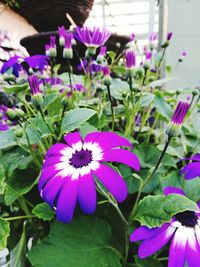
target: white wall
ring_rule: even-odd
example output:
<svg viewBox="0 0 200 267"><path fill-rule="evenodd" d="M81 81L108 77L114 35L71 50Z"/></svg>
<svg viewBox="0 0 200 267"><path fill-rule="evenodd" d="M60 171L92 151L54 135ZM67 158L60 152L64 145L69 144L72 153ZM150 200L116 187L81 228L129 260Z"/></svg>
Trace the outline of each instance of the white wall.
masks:
<svg viewBox="0 0 200 267"><path fill-rule="evenodd" d="M188 55L185 59L183 63L181 63L173 74L178 80L168 83L168 88L179 88L179 89L187 87L196 86L200 81L200 0L160 0L163 1L168 1L168 31L172 31L174 35L167 53L167 64L175 65L181 51L187 51Z"/></svg>

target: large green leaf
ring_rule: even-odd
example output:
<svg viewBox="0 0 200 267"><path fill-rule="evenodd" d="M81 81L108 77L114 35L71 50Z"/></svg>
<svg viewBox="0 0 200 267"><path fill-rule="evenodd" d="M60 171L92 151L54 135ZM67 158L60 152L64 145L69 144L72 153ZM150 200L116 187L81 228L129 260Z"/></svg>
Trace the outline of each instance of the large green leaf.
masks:
<svg viewBox="0 0 200 267"><path fill-rule="evenodd" d="M168 104L164 98L159 96L155 96L154 100L154 104L157 111L163 118L167 119L167 121L171 118L172 114L172 109L170 105Z"/></svg>
<svg viewBox="0 0 200 267"><path fill-rule="evenodd" d="M0 249L6 248L7 244L7 239L9 235L10 231L10 227L9 222L6 221L2 219L0 219Z"/></svg>
<svg viewBox="0 0 200 267"><path fill-rule="evenodd" d="M190 210L194 211L198 210L198 207L195 202L192 201L186 197L181 195L176 194L172 194L167 196L166 197L162 195L152 196L148 196L143 199L140 201L136 212L135 219L139 221L142 225L145 225L151 228L152 227L156 227L161 225L165 222L169 222L174 215L180 212L187 211L185 210Z"/></svg>
<svg viewBox="0 0 200 267"><path fill-rule="evenodd" d="M35 215L39 218L45 221L49 221L53 219L55 215L54 211L48 206L49 205L45 203L41 203L34 207L34 209L32 211L33 214Z"/></svg>
<svg viewBox="0 0 200 267"><path fill-rule="evenodd" d="M82 124L88 120L97 112L91 109L85 108L77 108L68 112L67 113L64 118L62 122L62 126L61 127L62 133L66 133L74 130L77 128L79 128Z"/></svg>
<svg viewBox="0 0 200 267"><path fill-rule="evenodd" d="M26 253L26 240L25 229L25 225L23 231L23 232L19 241L19 242L14 248L11 252L10 254L10 258L9 265L7 266L18 267L25 267Z"/></svg>
<svg viewBox="0 0 200 267"><path fill-rule="evenodd" d="M9 131L0 131L0 149L7 149L11 147L16 145L16 138L15 133L11 130L7 130Z"/></svg>
<svg viewBox="0 0 200 267"><path fill-rule="evenodd" d="M25 84L16 85L12 85L8 86L10 85L5 86L4 84L3 89L6 93L18 93L22 91L26 91L24 90L28 89L28 83L23 83Z"/></svg>
<svg viewBox="0 0 200 267"><path fill-rule="evenodd" d="M80 217L79 219L75 219L68 225L57 222L52 224L51 231L48 237L44 239L41 243L33 247L29 253L29 259L34 267L79 267L120 267L120 253L110 244L111 234L110 226L106 222L94 217Z"/></svg>

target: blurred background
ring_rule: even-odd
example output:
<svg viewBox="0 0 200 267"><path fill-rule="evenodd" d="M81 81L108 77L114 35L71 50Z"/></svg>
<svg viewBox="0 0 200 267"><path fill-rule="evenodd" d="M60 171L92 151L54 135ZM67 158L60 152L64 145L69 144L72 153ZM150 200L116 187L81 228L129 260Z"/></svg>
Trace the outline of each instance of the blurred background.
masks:
<svg viewBox="0 0 200 267"><path fill-rule="evenodd" d="M200 0L123 0L92 0L88 1L84 0L80 1L76 0L47 1L31 0L7 0L0 3L0 59L2 63L14 54L27 54L26 49L20 45L20 39L32 35L43 32L52 31L66 22L65 27L70 26L65 15L68 12L77 24L82 25L84 21L87 26L106 26L115 34L126 37L128 41L131 34L135 33L139 45L143 46L147 43L149 36L152 32L158 33L158 50L161 43L166 37L167 32L173 32L173 37L167 54L166 63L175 66L180 55L183 51L187 51L187 56L184 60L183 64L179 64L173 73L173 80L166 85L171 89L175 88L179 89L198 85L200 81L200 22L199 18ZM60 20L56 19L60 16Z"/></svg>

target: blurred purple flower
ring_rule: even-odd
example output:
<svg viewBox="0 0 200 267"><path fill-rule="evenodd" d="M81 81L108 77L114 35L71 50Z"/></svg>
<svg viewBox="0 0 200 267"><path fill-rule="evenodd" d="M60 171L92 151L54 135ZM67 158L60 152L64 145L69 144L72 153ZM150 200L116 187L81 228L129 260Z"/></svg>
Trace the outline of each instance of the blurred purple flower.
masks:
<svg viewBox="0 0 200 267"><path fill-rule="evenodd" d="M102 69L103 75L106 76L110 76L110 70L108 66L103 66Z"/></svg>
<svg viewBox="0 0 200 267"><path fill-rule="evenodd" d="M29 84L32 96L33 95L40 94L41 92L39 85L39 81L37 76L35 75L31 75L33 76L29 76L28 79Z"/></svg>
<svg viewBox="0 0 200 267"><path fill-rule="evenodd" d="M151 60L152 56L152 52L151 51L147 51L145 56L146 58L146 60Z"/></svg>
<svg viewBox="0 0 200 267"><path fill-rule="evenodd" d="M15 56L11 57L8 61L4 63L2 67L0 72L3 74L9 70L10 69L12 69L12 74L16 76L17 77L19 77L19 73L22 69L23 70L27 71L27 64L28 66L30 68L37 69L41 72L44 70L45 66L49 64L49 59L47 56L43 55L34 55L36 56L25 57ZM25 62L26 64L24 64Z"/></svg>
<svg viewBox="0 0 200 267"><path fill-rule="evenodd" d="M152 43L156 41L157 39L157 33L153 32L152 32L149 37L150 44L151 43Z"/></svg>
<svg viewBox="0 0 200 267"><path fill-rule="evenodd" d="M131 42L136 40L136 36L133 32L130 36L130 42Z"/></svg>
<svg viewBox="0 0 200 267"><path fill-rule="evenodd" d="M82 211L86 214L91 214L95 212L97 199L96 192L95 177L102 183L118 202L122 202L126 199L128 192L127 186L123 178L114 169L103 163L108 162L118 162L127 165L136 170L140 170L140 162L135 154L128 150L121 149L122 146L128 147L132 147L131 143L126 139L112 132L93 132L88 134L83 140L79 132L68 133L64 138L66 144L60 143L54 145L47 151L39 180L39 191L42 197L50 206L56 210L57 219L65 223L69 223L72 219L77 202L79 202Z"/></svg>
<svg viewBox="0 0 200 267"><path fill-rule="evenodd" d="M182 160L191 160L191 162L187 164L187 165L183 167L181 171L181 175L184 175L185 179L192 179L197 177L200 176L200 154L196 154L190 158L185 158Z"/></svg>
<svg viewBox="0 0 200 267"><path fill-rule="evenodd" d="M129 69L131 69L135 66L136 62L136 57L134 51L130 50L127 50L125 54L126 60L126 67Z"/></svg>
<svg viewBox="0 0 200 267"><path fill-rule="evenodd" d="M170 31L167 35L167 41L170 41L172 37L173 33L171 32Z"/></svg>
<svg viewBox="0 0 200 267"><path fill-rule="evenodd" d="M4 105L0 105L0 131L7 131L9 128L9 126L7 122L8 118L7 119L6 113L8 108Z"/></svg>
<svg viewBox="0 0 200 267"><path fill-rule="evenodd" d="M62 85L63 83L63 82L60 78L56 77L51 77L53 78L45 78L44 81L46 84L55 85ZM42 82L41 80L40 82Z"/></svg>

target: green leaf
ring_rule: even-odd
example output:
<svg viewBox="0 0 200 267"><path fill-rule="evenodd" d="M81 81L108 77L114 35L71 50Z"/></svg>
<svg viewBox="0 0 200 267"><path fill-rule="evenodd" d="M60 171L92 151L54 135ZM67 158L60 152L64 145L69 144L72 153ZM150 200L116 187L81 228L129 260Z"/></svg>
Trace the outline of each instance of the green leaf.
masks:
<svg viewBox="0 0 200 267"><path fill-rule="evenodd" d="M20 239L19 242L10 253L10 257L9 266L16 267L25 267L26 253L26 240L25 227L24 225L24 229Z"/></svg>
<svg viewBox="0 0 200 267"><path fill-rule="evenodd" d="M188 210L196 211L199 209L198 208L197 204L186 197L181 195L175 194L170 194L172 195L165 196L161 195L153 196L148 196L144 198L140 201L136 212L135 219L139 221L142 225L145 225L150 228L160 226L165 222L169 222L174 215L181 212Z"/></svg>
<svg viewBox="0 0 200 267"><path fill-rule="evenodd" d="M0 249L6 248L7 244L7 239L9 235L10 231L10 227L9 222L6 221L2 219L0 219Z"/></svg>
<svg viewBox="0 0 200 267"><path fill-rule="evenodd" d="M6 93L18 93L22 91L26 91L24 90L28 89L28 83L23 83L25 84L17 85L5 86L4 84L3 89Z"/></svg>
<svg viewBox="0 0 200 267"><path fill-rule="evenodd" d="M138 256L136 256L134 257L138 267L163 267L163 266L159 261L159 260L152 258L143 259L139 259Z"/></svg>
<svg viewBox="0 0 200 267"><path fill-rule="evenodd" d="M172 109L170 105L161 97L159 96L155 96L154 100L154 104L157 111L163 118L167 119L167 121L171 118L172 114Z"/></svg>
<svg viewBox="0 0 200 267"><path fill-rule="evenodd" d="M39 203L41 204L36 205L32 211L32 213L38 217L39 219L43 219L45 221L49 221L53 219L55 215L54 211L50 208L48 204L44 203Z"/></svg>
<svg viewBox="0 0 200 267"><path fill-rule="evenodd" d="M7 131L0 131L0 149L7 149L11 147L16 145L16 138L15 133L11 130Z"/></svg>
<svg viewBox="0 0 200 267"><path fill-rule="evenodd" d="M88 133L98 131L97 128L96 128L92 125L87 122L86 122L81 126L80 127L80 132L82 137L85 138L85 137Z"/></svg>
<svg viewBox="0 0 200 267"><path fill-rule="evenodd" d="M112 97L114 97L116 99L122 100L123 98L123 93L128 93L129 91L129 87L128 83L119 79L112 79L112 82L110 88L111 93Z"/></svg>
<svg viewBox="0 0 200 267"><path fill-rule="evenodd" d="M61 129L62 133L66 133L74 130L77 128L79 128L82 124L88 120L97 112L91 109L85 108L77 108L73 110L70 110L65 116L62 122L62 124Z"/></svg>
<svg viewBox="0 0 200 267"><path fill-rule="evenodd" d="M147 93L143 95L140 102L140 107L144 107L149 106L152 102L155 96L155 95L151 93Z"/></svg>
<svg viewBox="0 0 200 267"><path fill-rule="evenodd" d="M117 267L121 267L120 259L121 255L110 243L111 235L111 231L110 227L106 222L94 217L79 217L79 219L74 219L71 223L67 225L57 222L52 224L49 236L37 245L32 248L28 255L31 264L35 267L80 267L106 267L110 266Z"/></svg>

